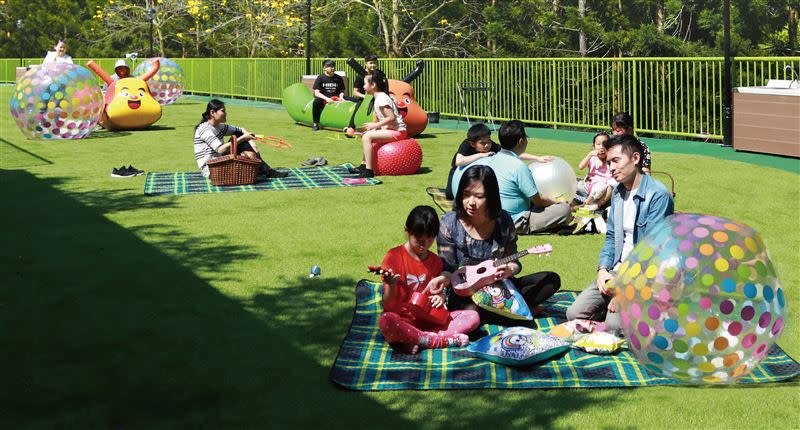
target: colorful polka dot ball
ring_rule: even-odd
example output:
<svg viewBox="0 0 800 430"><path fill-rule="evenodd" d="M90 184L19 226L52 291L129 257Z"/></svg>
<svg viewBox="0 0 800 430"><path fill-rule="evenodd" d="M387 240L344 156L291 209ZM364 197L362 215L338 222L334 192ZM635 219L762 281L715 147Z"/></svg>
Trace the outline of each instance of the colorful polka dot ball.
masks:
<svg viewBox="0 0 800 430"><path fill-rule="evenodd" d="M613 281L623 328L629 348L650 373L673 378L688 383L733 384L754 369L767 354L784 330L787 319L786 297L762 239L753 228L738 222L713 216L693 214L678 214L667 218L639 242L621 265Z"/></svg>
<svg viewBox="0 0 800 430"><path fill-rule="evenodd" d="M18 80L10 102L11 115L22 133L29 138L60 139L80 139L88 136L100 120L104 105L103 94L91 71L79 65L60 63L31 68Z"/></svg>
<svg viewBox="0 0 800 430"><path fill-rule="evenodd" d="M147 83L150 91L152 95L162 106L174 103L183 94L184 86L184 74L183 70L177 63L170 59L159 56L160 66L158 71ZM145 74L149 67L153 58L141 62L136 68L133 74L135 76L141 76Z"/></svg>

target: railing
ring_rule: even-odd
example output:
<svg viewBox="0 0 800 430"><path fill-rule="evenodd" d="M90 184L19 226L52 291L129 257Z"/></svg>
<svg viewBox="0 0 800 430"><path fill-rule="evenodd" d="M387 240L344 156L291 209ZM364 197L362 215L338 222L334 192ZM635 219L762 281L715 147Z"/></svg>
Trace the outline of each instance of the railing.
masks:
<svg viewBox="0 0 800 430"><path fill-rule="evenodd" d="M504 59L425 59L425 70L413 83L419 103L428 111L438 111L444 116L461 117L465 115L456 87L457 83L481 81L491 83L493 90L487 102L486 93L465 93L466 117L482 118L489 102L495 120L519 119L527 123L607 130L609 120L616 111L627 111L632 114L637 132L722 140L722 57L701 58ZM214 59L192 59L174 58L184 69L186 91L193 93L280 101L282 89L296 82L305 71L305 59L230 58ZM732 69L734 86L765 86L767 79L793 79L783 66L790 65L800 73L800 57L734 58ZM400 79L414 68L416 59L382 59L379 66L391 77ZM0 81L12 82L18 59L0 59ZM339 69L348 71L348 87L352 86L354 73L345 63L345 59L336 59ZM110 72L116 59L95 60ZM323 59L312 59L316 72ZM88 59L75 59L76 64L85 64ZM25 59L24 63L36 63L40 59Z"/></svg>

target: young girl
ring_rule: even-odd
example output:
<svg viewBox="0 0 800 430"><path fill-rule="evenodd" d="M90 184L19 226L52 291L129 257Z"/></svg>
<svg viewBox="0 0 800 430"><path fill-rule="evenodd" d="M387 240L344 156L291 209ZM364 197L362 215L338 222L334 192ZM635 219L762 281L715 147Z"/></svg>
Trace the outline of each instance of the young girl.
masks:
<svg viewBox="0 0 800 430"><path fill-rule="evenodd" d="M609 200L611 193L609 187L613 185L613 179L606 161L606 151L603 144L608 140L608 135L602 132L596 134L593 139L593 150L589 152L579 164L579 168L583 170L588 168L588 172L586 177L579 186L579 192L582 196L586 196L585 206L590 209L594 210L605 205Z"/></svg>
<svg viewBox="0 0 800 430"><path fill-rule="evenodd" d="M364 124L366 131L362 137L364 155L363 164L357 168L353 169L351 173L358 173L360 178L374 177L373 165L374 167L373 151L381 144L393 141L400 141L408 137L406 125L396 106L389 95L388 82L384 73L377 69L364 78L364 89L366 93L373 95L374 99L375 114L377 121Z"/></svg>
<svg viewBox="0 0 800 430"><path fill-rule="evenodd" d="M379 321L380 328L386 340L393 348L403 352L416 353L419 348L442 348L452 346L465 346L468 342L468 333L476 329L480 323L478 313L472 310L459 310L452 312L446 325L438 326L422 321L417 320L409 308L409 301L414 291L427 292L433 307L444 307L443 289L450 286L449 278L442 275L442 260L435 254L429 251L439 230L439 221L435 210L428 206L417 206L409 214L404 228L408 238L406 243L389 250L383 260L382 267L391 274L384 275L383 294L383 302L384 312Z"/></svg>
<svg viewBox="0 0 800 430"><path fill-rule="evenodd" d="M237 135L237 153L252 159L261 159L256 146L248 143L256 137L243 128L226 124L226 112L224 103L217 99L213 99L208 102L206 110L202 115L201 122L196 126L194 138L194 146L195 158L203 176L208 177L209 173L207 162L213 159L229 153L231 149L231 143L223 143L223 139L227 136ZM284 172L279 172L270 168L263 160L259 172L273 178L279 178L289 176Z"/></svg>

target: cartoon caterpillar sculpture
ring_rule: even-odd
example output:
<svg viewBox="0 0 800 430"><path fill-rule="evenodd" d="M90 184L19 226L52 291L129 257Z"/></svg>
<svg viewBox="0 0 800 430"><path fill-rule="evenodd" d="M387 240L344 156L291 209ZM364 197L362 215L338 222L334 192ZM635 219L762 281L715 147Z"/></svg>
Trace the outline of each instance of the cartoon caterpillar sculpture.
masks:
<svg viewBox="0 0 800 430"><path fill-rule="evenodd" d="M162 107L152 96L146 82L158 72L160 65L158 59L151 61L151 68L139 77L129 77L115 81L97 64L93 61L89 61L87 65L95 74L109 85L105 95L105 107L100 123L105 128L111 130L133 130L146 128L159 120L162 114Z"/></svg>

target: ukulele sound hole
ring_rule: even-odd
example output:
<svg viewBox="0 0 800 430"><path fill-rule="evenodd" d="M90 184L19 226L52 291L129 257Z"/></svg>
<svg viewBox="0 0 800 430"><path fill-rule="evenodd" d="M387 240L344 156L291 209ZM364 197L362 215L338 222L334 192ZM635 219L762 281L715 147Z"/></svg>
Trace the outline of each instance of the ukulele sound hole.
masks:
<svg viewBox="0 0 800 430"><path fill-rule="evenodd" d="M488 270L484 267L480 267L482 268L477 269L477 273L480 274L482 274L486 272Z"/></svg>

